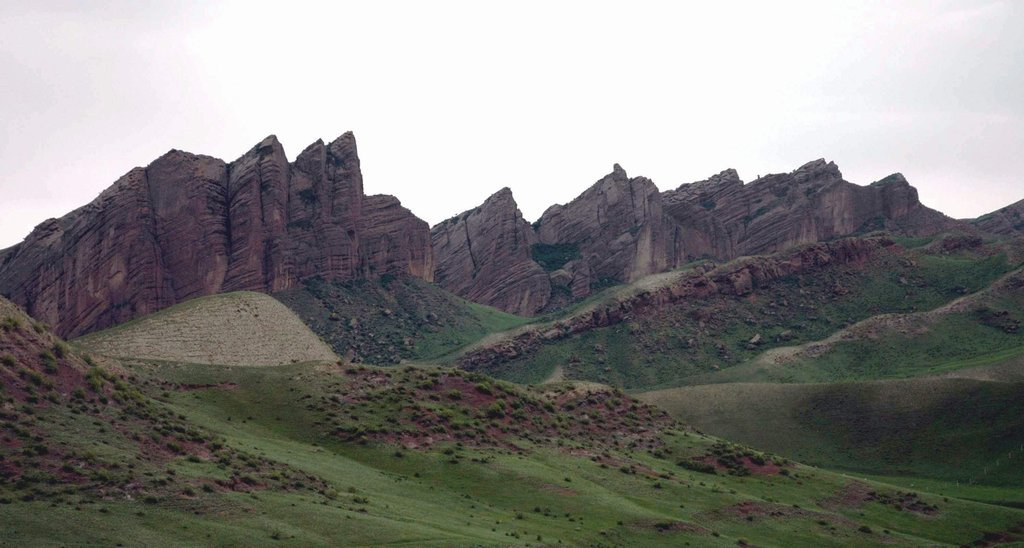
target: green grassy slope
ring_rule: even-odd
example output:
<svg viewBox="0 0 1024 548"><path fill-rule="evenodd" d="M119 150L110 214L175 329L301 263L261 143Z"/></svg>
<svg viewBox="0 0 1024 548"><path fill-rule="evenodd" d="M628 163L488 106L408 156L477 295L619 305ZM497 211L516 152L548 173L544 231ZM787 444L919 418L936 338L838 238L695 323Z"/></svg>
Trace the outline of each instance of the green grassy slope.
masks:
<svg viewBox="0 0 1024 548"><path fill-rule="evenodd" d="M318 279L308 280L303 287L273 295L289 307L316 333L331 345L338 354L362 362L378 364L393 364L405 360L432 360L457 350L491 333L506 330L526 323L530 320L461 299L431 284L407 276L376 281L329 282Z"/></svg>
<svg viewBox="0 0 1024 548"><path fill-rule="evenodd" d="M790 276L743 296L718 295L685 301L632 317L623 322L546 343L536 351L513 360L483 367L487 373L519 382L539 382L560 366L569 378L592 380L635 390L708 382L707 377L729 377L730 369L750 363L765 350L819 340L847 326L875 315L929 310L982 289L1019 265L1011 262L999 243L940 253L929 248L908 250L897 247L883 249L868 263L831 266L804 275ZM954 332L973 345L960 345L960 351L945 349L947 361L964 359L986 348L1005 350L1020 344L1017 334L998 335L998 329L973 320L970 326L978 328L969 335L963 325L951 320L949 325L935 331L936 340ZM837 378L870 378L874 375L896 376L892 371L882 371L887 365L907 363L879 353L876 364ZM850 368L839 363L834 369Z"/></svg>
<svg viewBox="0 0 1024 548"><path fill-rule="evenodd" d="M115 365L100 365L91 358L81 356L39 324L32 321L8 302L0 299L0 503L5 523L0 539L41 542L43 538L17 536L26 522L42 526L31 535L48 534L61 510L34 510L44 505L76 513L106 501L132 501L138 513L166 502L172 505L204 494L215 496L264 490L309 494L323 488L322 482L283 463L269 461L245 449L233 447L140 391L154 386ZM64 542L81 542L73 535L87 532L66 528Z"/></svg>
<svg viewBox="0 0 1024 548"><path fill-rule="evenodd" d="M641 394L640 398L663 408L704 431L813 464L868 474L941 480L950 483L974 484L1018 489L1017 499L1024 504L1024 449L1024 384L945 378L924 378L906 380L819 384L799 384L743 383L708 385L662 390Z"/></svg>
<svg viewBox="0 0 1024 548"><path fill-rule="evenodd" d="M255 369L138 362L130 367L141 379L150 379L162 405L233 448L288 466L325 484L318 490L255 489L247 493L199 491L150 503L120 498L67 503L58 498L46 515L67 525L55 531L37 514L50 499L0 504L0 518L9 525L0 536L8 542L110 542L127 538L148 542L330 544L505 545L534 544L735 545L742 539L756 544L796 546L965 543L981 539L986 532L1011 532L1024 524L1024 512L917 492L856 480L755 453L678 427L613 391L564 384L531 391L453 370L383 369L308 364ZM165 465L179 478L223 472L216 459L179 459ZM488 415L492 402L506 401L505 415ZM676 463L703 463L716 473L694 471ZM649 426L644 430L629 426L632 420Z"/></svg>
<svg viewBox="0 0 1024 548"><path fill-rule="evenodd" d="M730 368L687 378L686 383L691 385L733 382L821 382L913 377L940 374L952 375L959 370L1009 362L1019 362L1024 356L1024 270L1015 270L983 290L955 300L947 305L925 312L876 316L835 333L822 340L795 347L783 347L766 351L746 363ZM996 369L985 369L990 380L1013 380L1018 372L1009 368L1010 379L998 375Z"/></svg>

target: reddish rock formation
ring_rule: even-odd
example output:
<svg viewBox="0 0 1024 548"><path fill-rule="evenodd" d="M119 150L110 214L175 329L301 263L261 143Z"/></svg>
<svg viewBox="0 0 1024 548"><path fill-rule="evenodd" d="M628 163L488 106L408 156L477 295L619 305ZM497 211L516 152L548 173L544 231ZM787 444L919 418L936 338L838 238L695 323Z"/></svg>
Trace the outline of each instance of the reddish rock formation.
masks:
<svg viewBox="0 0 1024 548"><path fill-rule="evenodd" d="M817 159L790 173L769 175L744 185L734 170L727 170L707 180L687 185L661 194L666 212L674 227L673 263L680 264L702 257L726 259L738 256L769 253L797 245L881 230L908 236L930 235L965 226L960 223L922 205L915 190L901 174L894 174L868 186L859 186L845 181L835 163Z"/></svg>
<svg viewBox="0 0 1024 548"><path fill-rule="evenodd" d="M655 312L667 306L686 300L703 299L713 295L745 295L774 283L784 277L818 270L832 264L850 264L865 261L884 248L892 246L894 242L885 238L852 238L830 243L817 243L779 255L743 258L707 271L701 270L680 274L653 287L638 289L629 295L595 306L556 322L518 331L513 336L476 348L459 358L459 365L470 370L500 364L534 352L546 343L622 322L628 319Z"/></svg>
<svg viewBox="0 0 1024 548"><path fill-rule="evenodd" d="M310 146L290 165L278 140L270 136L233 163L173 150L146 167L133 169L91 203L59 219L44 221L21 243L0 253L0 292L38 318L52 324L59 335L72 337L128 320L196 296L235 290L279 291L309 276L346 280L405 273L431 281L433 269L429 227L389 196L364 196L354 136L348 132L327 146L321 140Z"/></svg>
<svg viewBox="0 0 1024 548"><path fill-rule="evenodd" d="M970 221L970 224L987 233L1000 236L1015 236L1024 234L1024 199L1015 203Z"/></svg>
<svg viewBox="0 0 1024 548"><path fill-rule="evenodd" d="M899 235L930 235L949 230L971 231L969 227L919 203L917 193L899 173L865 187L847 183L834 163L817 159L790 173L765 176L745 185L734 169L662 194L651 181L643 177L629 178L619 166L570 203L550 207L535 225L538 251L560 257L562 262L547 266L550 297L534 311L556 309L610 284L628 282L703 258L726 260L741 256L770 253L798 245L882 230ZM492 275L471 276L473 265L498 263L507 267L510 255L508 228L479 229L472 234L473 254L463 243L452 244L451 231L439 225L434 230L434 247L440 249L438 236L444 234L443 286L464 297L520 313L532 313L508 295L497 296L501 288L511 287L514 295L527 291L535 297L543 282L522 252L516 249L515 268L503 269L500 281ZM520 219L515 226L519 238L530 238L525 222Z"/></svg>
<svg viewBox="0 0 1024 548"><path fill-rule="evenodd" d="M552 289L546 273L531 257L531 246L536 243L536 237L529 223L524 220L510 190L505 187L490 197L480 206L436 225L431 231L436 264L435 280L442 287L462 297L520 315L533 315L540 311L548 302Z"/></svg>
<svg viewBox="0 0 1024 548"><path fill-rule="evenodd" d="M431 230L438 263L437 278L439 284L458 295L514 313L532 315L546 309L558 308L590 294L598 287L632 281L667 268L665 224L658 189L650 180L642 177L630 178L617 163L611 173L601 179L569 204L551 206L533 227L524 220L509 190L505 188L489 198L482 206L441 223Z"/></svg>
<svg viewBox="0 0 1024 548"><path fill-rule="evenodd" d="M664 218L658 189L649 179L642 177L629 178L619 165L615 164L613 172L597 182L569 204L550 206L538 221L537 235L540 243L550 245L562 244L578 246L579 262L565 267L571 274L586 272L591 285L630 282L650 274L664 271L668 267ZM590 287L586 288L579 293L589 293Z"/></svg>

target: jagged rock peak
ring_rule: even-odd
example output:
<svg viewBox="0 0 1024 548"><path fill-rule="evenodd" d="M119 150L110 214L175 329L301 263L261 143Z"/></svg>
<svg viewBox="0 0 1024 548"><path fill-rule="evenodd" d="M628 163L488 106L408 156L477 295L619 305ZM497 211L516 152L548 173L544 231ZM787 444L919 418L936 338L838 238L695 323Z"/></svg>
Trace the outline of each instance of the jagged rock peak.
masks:
<svg viewBox="0 0 1024 548"><path fill-rule="evenodd" d="M515 205L515 201L512 190L507 186L500 189L487 198L485 202L510 200Z"/></svg>
<svg viewBox="0 0 1024 548"><path fill-rule="evenodd" d="M532 226L523 219L510 189L506 186L488 197L481 205L435 225L430 231L435 259L435 281L444 288L463 297L517 314L532 315L540 311L548 301L551 289L546 273L531 257L531 245L537 242Z"/></svg>
<svg viewBox="0 0 1024 548"><path fill-rule="evenodd" d="M290 164L276 136L270 135L229 165L221 159L172 150L144 168L132 169L89 204L34 230L25 241L4 252L0 275L0 292L28 309L33 316L53 324L60 335L75 336L141 316L193 297L234 290L281 291L313 276L344 281L404 273L431 281L434 268L429 226L406 209L392 196L364 196L354 136L350 131L336 138L327 150L319 139Z"/></svg>
<svg viewBox="0 0 1024 548"><path fill-rule="evenodd" d="M305 154L319 149L323 149L326 145L322 138L318 138L317 140L310 144L306 146L300 154Z"/></svg>
<svg viewBox="0 0 1024 548"><path fill-rule="evenodd" d="M813 179L827 179L842 180L842 174L837 165L833 162L822 159L818 159L806 163L790 173L798 183Z"/></svg>
<svg viewBox="0 0 1024 548"><path fill-rule="evenodd" d="M260 153L264 151L283 150L283 147L275 134L270 134L254 146L248 153Z"/></svg>
<svg viewBox="0 0 1024 548"><path fill-rule="evenodd" d="M691 186L693 190L712 191L722 188L733 186L742 186L743 182L736 170L732 168L728 168L715 175L710 176L709 178L691 183L685 183L677 188L677 190L683 190Z"/></svg>
<svg viewBox="0 0 1024 548"><path fill-rule="evenodd" d="M354 154L356 151L356 140L353 132L349 131L339 136L328 145L328 149L336 153L339 151L350 151Z"/></svg>
<svg viewBox="0 0 1024 548"><path fill-rule="evenodd" d="M627 180L628 176L625 170L617 163L613 164L613 169L610 175L613 178L619 180Z"/></svg>
<svg viewBox="0 0 1024 548"><path fill-rule="evenodd" d="M897 172L872 183L870 186L877 186L893 185L910 186L910 184L902 173Z"/></svg>

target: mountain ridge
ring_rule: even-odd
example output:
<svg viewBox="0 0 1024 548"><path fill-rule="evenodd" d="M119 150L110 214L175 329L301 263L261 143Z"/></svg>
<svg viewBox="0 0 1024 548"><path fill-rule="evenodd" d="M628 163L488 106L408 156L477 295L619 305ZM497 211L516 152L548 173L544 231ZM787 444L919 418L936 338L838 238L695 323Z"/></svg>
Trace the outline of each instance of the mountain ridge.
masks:
<svg viewBox="0 0 1024 548"><path fill-rule="evenodd" d="M619 164L569 203L552 205L533 223L526 222L509 187L500 189L479 206L430 227L389 195L365 195L354 135L349 131L328 144L319 138L289 162L277 137L270 135L232 162L173 149L147 165L127 172L89 204L38 225L24 241L0 252L0 293L51 324L60 336L75 337L136 318L188 299L221 292L246 290L274 293L294 288L310 277L349 281L407 274L434 283L460 297L518 315L531 316L559 310L606 288L677 268L701 259L725 261L741 256L767 254L800 245L877 232L913 237L949 232L1000 238L1019 233L1020 202L974 220L957 221L921 204L916 189L898 172L863 187L846 181L836 163L817 158L788 173L765 175L745 184L734 168L663 192L647 177L630 177Z"/></svg>
<svg viewBox="0 0 1024 548"><path fill-rule="evenodd" d="M501 244L510 237L508 230L476 231L475 254L467 258L468 249L437 244L440 237L469 229L465 224L484 207L494 209L494 195L483 205L432 227L432 235L438 258L437 283L458 295L511 312L530 315L563 307L610 285L631 282L648 275L668 271L699 259L725 260L780 251L794 246L880 231L899 236L931 236L947 230L977 234L979 229L922 205L916 189L898 172L864 187L845 181L836 163L818 158L788 173L770 174L745 184L734 169L727 169L704 180L662 191L646 177L630 177L619 164L569 203L551 205L532 226L521 220L514 226L518 239L531 241L531 256ZM502 190L500 215L522 216L510 191ZM490 262L515 265L495 275L465 265ZM549 273L547 283L535 273L538 265ZM495 295L495 283L504 291L500 298ZM529 295L529 305L521 302Z"/></svg>
<svg viewBox="0 0 1024 548"><path fill-rule="evenodd" d="M301 279L315 275L342 281L401 273L432 280L433 262L428 226L388 195L365 195L354 135L349 131L328 144L319 139L289 163L277 138L270 135L230 164L212 157L171 150L144 168L133 168L93 201L63 217L42 222L23 242L0 253L0 292L42 320L50 322L61 336L75 336L120 323L193 297L234 290L279 291L296 285Z"/></svg>

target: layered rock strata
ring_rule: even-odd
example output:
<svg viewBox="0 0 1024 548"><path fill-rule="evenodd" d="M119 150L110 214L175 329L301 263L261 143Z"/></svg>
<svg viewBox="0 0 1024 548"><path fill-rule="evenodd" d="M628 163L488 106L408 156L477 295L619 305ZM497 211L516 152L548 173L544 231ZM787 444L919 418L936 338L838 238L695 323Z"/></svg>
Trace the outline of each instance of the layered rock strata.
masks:
<svg viewBox="0 0 1024 548"><path fill-rule="evenodd" d="M739 256L772 253L797 245L880 231L909 236L931 235L950 230L970 230L969 226L921 205L916 190L898 173L865 187L846 182L836 164L816 159L789 173L768 175L745 185L732 168L705 180L662 192L646 177L629 177L619 165L569 204L551 206L532 227L523 220L507 188L491 198L483 206L433 227L433 240L438 259L438 281L444 288L469 299L523 315L558 308L610 285L626 283L700 259L728 260ZM525 252L521 242L530 242L530 253ZM539 275L537 267L547 272L547 279Z"/></svg>
<svg viewBox="0 0 1024 548"><path fill-rule="evenodd" d="M432 228L431 234L436 263L435 281L447 290L473 301L484 303L519 315L532 315L541 311L550 298L551 287L546 271L532 259L532 246L537 243L537 238L529 223L525 221L509 189L503 188L485 201L481 206L440 223Z"/></svg>
<svg viewBox="0 0 1024 548"><path fill-rule="evenodd" d="M53 325L58 335L72 337L120 323L196 296L236 290L281 291L311 276L342 280L372 278L387 274L410 274L430 281L434 272L429 227L390 196L365 196L354 136L348 132L329 144L317 140L289 164L279 141L271 135L234 162L172 150L145 168L133 168L91 203L62 217L41 223L21 244L0 252L0 293L26 309L31 315Z"/></svg>

